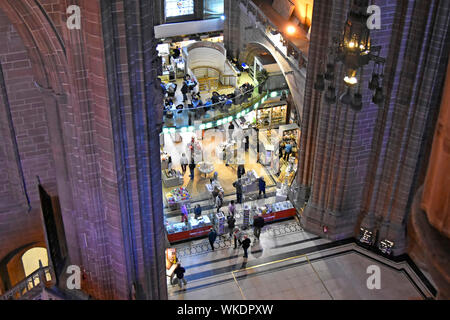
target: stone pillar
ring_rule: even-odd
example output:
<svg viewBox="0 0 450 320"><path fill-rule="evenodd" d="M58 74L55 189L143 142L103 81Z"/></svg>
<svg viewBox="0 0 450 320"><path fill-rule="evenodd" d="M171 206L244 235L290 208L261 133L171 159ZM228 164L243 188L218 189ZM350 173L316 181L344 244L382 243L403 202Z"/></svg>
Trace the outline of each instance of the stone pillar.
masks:
<svg viewBox="0 0 450 320"><path fill-rule="evenodd" d="M372 147L372 159L365 188L365 198L362 210L362 226L379 232L379 240L387 239L394 242L393 252L396 256L406 251L406 225L414 194L423 182L422 173L426 168L428 155L440 100L445 70L442 66L446 65L449 52L449 25L448 18L450 6L447 2L437 1L420 2L407 1L398 3L395 9L395 26L388 54L386 77L387 99L378 116Z"/></svg>
<svg viewBox="0 0 450 320"><path fill-rule="evenodd" d="M74 212L72 192L71 181L68 170L67 155L67 151L64 144L63 130L62 126L64 122L61 116L61 112L67 106L67 96L64 94L57 94L50 88L43 88L40 84L36 83L43 97L45 105L45 114L47 121L52 153L55 166L55 172L57 187L57 194L61 207L66 241L69 246L62 250L68 250L69 264L81 265L81 261L78 235L77 232L76 221L74 218Z"/></svg>

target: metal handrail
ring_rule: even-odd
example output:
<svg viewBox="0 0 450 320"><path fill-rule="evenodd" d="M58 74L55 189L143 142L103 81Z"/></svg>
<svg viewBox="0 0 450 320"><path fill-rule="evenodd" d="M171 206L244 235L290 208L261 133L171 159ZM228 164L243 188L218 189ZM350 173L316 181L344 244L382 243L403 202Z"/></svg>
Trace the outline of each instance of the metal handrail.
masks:
<svg viewBox="0 0 450 320"><path fill-rule="evenodd" d="M11 289L1 296L0 295L0 300L14 300L19 299L36 288L40 288L43 289L47 284L51 283L51 280L47 280L47 275L51 275L52 269L48 266L42 267L36 270L23 280L21 281Z"/></svg>

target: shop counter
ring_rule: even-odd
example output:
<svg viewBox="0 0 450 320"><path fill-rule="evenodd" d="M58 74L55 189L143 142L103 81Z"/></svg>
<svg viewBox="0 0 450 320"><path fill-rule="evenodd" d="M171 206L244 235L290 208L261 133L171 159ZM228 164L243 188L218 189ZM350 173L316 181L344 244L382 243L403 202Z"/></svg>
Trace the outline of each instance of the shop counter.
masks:
<svg viewBox="0 0 450 320"><path fill-rule="evenodd" d="M207 215L203 215L200 219L196 219L191 217L188 222L177 223L169 225L167 223L166 227L168 239L169 242L172 243L181 241L200 237L208 235L208 234L213 226L210 219Z"/></svg>
<svg viewBox="0 0 450 320"><path fill-rule="evenodd" d="M267 222L272 222L292 217L296 215L296 208L292 205L290 201L282 201L284 202L279 202L271 204L266 204L264 208L259 208L259 213L261 213L266 223Z"/></svg>

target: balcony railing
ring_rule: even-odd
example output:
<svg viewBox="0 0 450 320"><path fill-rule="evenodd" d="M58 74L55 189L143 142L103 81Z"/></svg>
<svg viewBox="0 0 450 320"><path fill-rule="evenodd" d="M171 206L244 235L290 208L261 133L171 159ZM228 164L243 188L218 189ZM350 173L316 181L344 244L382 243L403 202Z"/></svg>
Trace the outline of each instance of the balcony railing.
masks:
<svg viewBox="0 0 450 320"><path fill-rule="evenodd" d="M31 274L30 275L0 297L0 300L18 300L24 297L31 292L40 292L46 287L52 285L52 275L51 268L47 266L48 267L42 267L38 269Z"/></svg>
<svg viewBox="0 0 450 320"><path fill-rule="evenodd" d="M267 91L259 93L259 84L253 88L239 95L229 98L225 98L221 101L213 104L187 108L180 104L180 109L172 108L169 110L164 111L164 123L163 132L168 133L179 131L192 131L200 129L207 129L218 126L222 124L230 122L234 118L242 116L251 111L250 109L267 95Z"/></svg>

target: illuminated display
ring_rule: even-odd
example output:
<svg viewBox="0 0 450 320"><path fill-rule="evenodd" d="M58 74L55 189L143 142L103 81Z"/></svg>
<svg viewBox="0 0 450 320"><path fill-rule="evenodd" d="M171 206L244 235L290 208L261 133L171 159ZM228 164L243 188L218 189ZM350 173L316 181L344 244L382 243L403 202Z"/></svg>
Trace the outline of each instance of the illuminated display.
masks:
<svg viewBox="0 0 450 320"><path fill-rule="evenodd" d="M194 14L194 1L192 0L166 0L165 3L165 9L166 17L174 17L181 16L190 15Z"/></svg>

